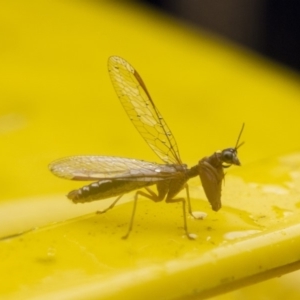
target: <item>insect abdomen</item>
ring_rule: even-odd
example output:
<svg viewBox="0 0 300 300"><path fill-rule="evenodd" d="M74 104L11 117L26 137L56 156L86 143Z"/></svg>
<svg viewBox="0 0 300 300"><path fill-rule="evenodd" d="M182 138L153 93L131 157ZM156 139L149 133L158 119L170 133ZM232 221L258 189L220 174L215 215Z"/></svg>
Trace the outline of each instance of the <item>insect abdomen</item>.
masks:
<svg viewBox="0 0 300 300"><path fill-rule="evenodd" d="M115 196L121 195L140 188L154 184L151 182L140 181L110 180L106 180L104 181L94 182L89 185L83 187L79 189L71 191L67 196L72 202L77 203L81 203L90 202L103 199L109 198Z"/></svg>

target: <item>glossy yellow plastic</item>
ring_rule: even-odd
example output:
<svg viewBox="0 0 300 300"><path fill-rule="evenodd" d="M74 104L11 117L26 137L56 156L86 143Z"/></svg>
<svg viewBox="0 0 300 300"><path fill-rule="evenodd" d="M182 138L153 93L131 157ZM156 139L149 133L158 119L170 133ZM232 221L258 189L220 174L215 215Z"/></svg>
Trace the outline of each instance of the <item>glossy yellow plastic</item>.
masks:
<svg viewBox="0 0 300 300"><path fill-rule="evenodd" d="M291 72L247 51L190 28L149 9L112 1L84 2L15 1L3 4L0 13L1 18L0 137L1 144L0 249L0 299L199 299L214 296L218 299L252 299L258 295L281 300L283 295L291 299L299 299L298 272L264 281L300 269L300 171L299 128L300 96L299 77ZM139 200L133 231L127 241L120 238L126 233L132 210L132 194L126 195L122 204L103 215L94 214L109 205L113 199L80 205L71 204L65 196L70 190L83 186L82 182L68 181L54 177L47 168L48 163L60 157L81 154L113 155L158 161L127 118L114 92L107 73L107 58L111 55L120 55L129 61L143 78L152 97L176 138L182 158L189 166L197 164L198 160L216 150L234 146L242 123L247 123L242 138L246 143L238 150L242 167L228 168L223 190L223 208L217 213L212 211L205 197L198 178L190 183L193 211L207 213L205 220L188 219L189 231L198 236L195 241L187 240L182 227L182 210L179 204L154 203L145 199Z"/></svg>

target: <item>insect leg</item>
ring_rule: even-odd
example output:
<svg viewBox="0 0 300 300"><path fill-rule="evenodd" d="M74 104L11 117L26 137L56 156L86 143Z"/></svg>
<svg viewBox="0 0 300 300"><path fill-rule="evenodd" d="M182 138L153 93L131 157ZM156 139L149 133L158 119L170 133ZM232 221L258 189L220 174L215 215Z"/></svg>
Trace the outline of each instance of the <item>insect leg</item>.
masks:
<svg viewBox="0 0 300 300"><path fill-rule="evenodd" d="M188 206L189 214L193 216L194 218L192 211L192 209L190 200L189 187L187 183L185 186L187 197Z"/></svg>
<svg viewBox="0 0 300 300"><path fill-rule="evenodd" d="M190 215L194 218L200 220L200 219L202 220L203 219L203 215L196 216L193 212L192 210L190 198L189 189L189 187L187 183L185 186L187 196L188 210Z"/></svg>
<svg viewBox="0 0 300 300"><path fill-rule="evenodd" d="M184 229L188 238L192 240L196 239L195 238L194 235L189 233L188 230L187 226L186 211L185 198L181 198L169 199L167 197L166 202L167 203L173 203L182 202L183 216L184 225ZM189 210L190 208L190 203L189 205Z"/></svg>
<svg viewBox="0 0 300 300"><path fill-rule="evenodd" d="M123 195L123 194L118 197L116 199L110 206L105 209L101 211L97 211L96 213L98 214L102 214L113 208L118 201L120 200Z"/></svg>
<svg viewBox="0 0 300 300"><path fill-rule="evenodd" d="M163 200L164 199L164 195L158 195L151 190L150 188L146 187L145 188L148 193L147 193L143 191L137 191L134 198L134 202L133 209L129 226L127 233L121 238L123 239L127 239L133 227L133 223L136 209L138 197L140 195L145 197L155 202L158 202Z"/></svg>

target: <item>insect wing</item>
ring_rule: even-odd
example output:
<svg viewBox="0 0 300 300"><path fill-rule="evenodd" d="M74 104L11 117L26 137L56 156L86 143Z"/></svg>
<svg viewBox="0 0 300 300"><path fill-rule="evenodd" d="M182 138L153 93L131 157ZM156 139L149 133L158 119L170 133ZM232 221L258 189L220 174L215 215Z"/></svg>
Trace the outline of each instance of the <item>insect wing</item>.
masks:
<svg viewBox="0 0 300 300"><path fill-rule="evenodd" d="M108 61L108 69L115 90L122 104L130 119L144 139L156 154L165 162L171 164L181 164L179 152L175 139L166 123L153 102L147 89L143 81L137 72L128 62L121 58L116 56L111 56Z"/></svg>
<svg viewBox="0 0 300 300"><path fill-rule="evenodd" d="M170 179L177 175L176 169L172 166L164 165L133 159L108 156L71 156L54 161L49 166L50 171L55 175L62 178L74 180L80 180L89 181L105 179L113 179L135 181L157 181Z"/></svg>
<svg viewBox="0 0 300 300"><path fill-rule="evenodd" d="M211 167L206 165L205 162L199 164L199 173L202 185L207 198L209 201L214 211L218 211L221 207L222 206L221 201L221 197L222 181L224 177L224 174L222 166L221 167L212 169Z"/></svg>

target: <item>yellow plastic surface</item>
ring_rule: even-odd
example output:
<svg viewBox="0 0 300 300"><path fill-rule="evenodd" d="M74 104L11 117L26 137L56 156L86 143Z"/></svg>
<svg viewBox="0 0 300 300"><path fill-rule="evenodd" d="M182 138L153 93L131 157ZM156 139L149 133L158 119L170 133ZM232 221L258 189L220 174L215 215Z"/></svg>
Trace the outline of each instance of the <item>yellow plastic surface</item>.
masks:
<svg viewBox="0 0 300 300"><path fill-rule="evenodd" d="M299 139L300 88L298 76L251 53L188 27L146 8L130 6L120 1L66 1L22 1L6 2L1 5L0 94L1 187L0 202L0 299L198 299L218 295L215 299L252 299L258 295L264 299L299 299L298 272L267 281L261 281L300 269L300 162ZM115 155L155 161L159 161L136 131L125 114L116 96L107 73L107 58L111 55L123 56L136 68L144 80L156 104L176 137L182 159L190 166L219 149L234 146L242 123L247 123L241 140L247 141L238 151L243 166L228 168L222 196L223 208L217 213L211 210L198 179L191 181L191 191L193 210L208 214L204 220L188 219L189 230L198 236L195 241L187 240L182 227L182 211L179 204L153 203L145 198L139 201L133 232L127 241L121 239L127 230L132 208L132 193L126 196L122 204L103 215L96 215L95 211L108 207L112 199L81 205L71 204L64 195L71 190L80 187L83 183L62 180L53 176L47 169L48 163L60 157L79 154Z"/></svg>

